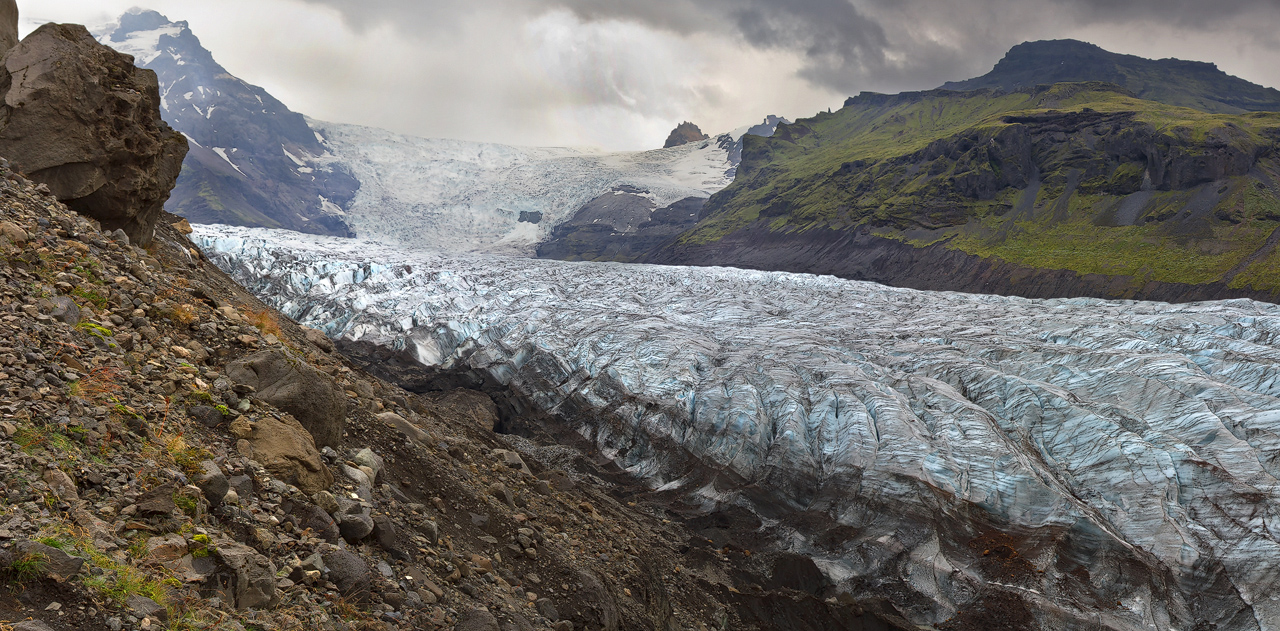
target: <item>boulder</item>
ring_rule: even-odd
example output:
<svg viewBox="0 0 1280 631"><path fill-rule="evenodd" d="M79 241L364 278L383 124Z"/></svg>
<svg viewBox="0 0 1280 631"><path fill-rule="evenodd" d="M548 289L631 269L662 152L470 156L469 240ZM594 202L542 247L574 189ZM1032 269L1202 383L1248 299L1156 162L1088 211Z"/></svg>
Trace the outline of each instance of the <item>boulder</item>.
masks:
<svg viewBox="0 0 1280 631"><path fill-rule="evenodd" d="M230 483L217 464L209 459L199 463L200 473L195 476L195 485L199 487L210 504L214 506L220 505L230 488Z"/></svg>
<svg viewBox="0 0 1280 631"><path fill-rule="evenodd" d="M320 349L327 352L332 352L336 349L333 343L323 332L313 328L303 327L303 331L305 336L308 341Z"/></svg>
<svg viewBox="0 0 1280 631"><path fill-rule="evenodd" d="M0 89L7 87L0 102L0 154L32 181L46 185L53 195L79 213L98 220L105 231L123 230L134 244L146 247L153 235L155 224L177 179L188 148L187 140L160 119L158 79L153 71L136 68L131 57L99 44L82 25L45 24L17 44L0 61ZM10 20L0 8L0 46Z"/></svg>
<svg viewBox="0 0 1280 631"><path fill-rule="evenodd" d="M461 614L458 622L455 627L455 631L501 631L497 620L490 612L480 609L469 609Z"/></svg>
<svg viewBox="0 0 1280 631"><path fill-rule="evenodd" d="M310 434L292 416L285 414L279 418L264 416L252 421L242 416L232 423L230 430L233 435L244 441L242 445L250 451L247 455L259 463L274 476L296 486L309 495L326 489L334 483L333 475L324 464Z"/></svg>
<svg viewBox="0 0 1280 631"><path fill-rule="evenodd" d="M372 579L372 573L368 566L361 557L347 550L336 550L323 556L323 562L329 573L328 580L336 585L340 594L345 598L349 598L361 602L367 600Z"/></svg>
<svg viewBox="0 0 1280 631"><path fill-rule="evenodd" d="M0 56L18 44L18 33L19 11L15 0L0 0Z"/></svg>
<svg viewBox="0 0 1280 631"><path fill-rule="evenodd" d="M237 384L251 386L255 392L255 397L293 415L312 436L317 446L338 446L344 429L346 412L345 396L329 377L298 358L279 350L265 350L226 366L226 376Z"/></svg>
<svg viewBox="0 0 1280 631"><path fill-rule="evenodd" d="M226 601L234 603L237 609L242 609L274 606L278 601L276 590L276 566L267 558L249 546L232 542L219 542L216 548L217 555L228 570L222 578L222 592L227 596Z"/></svg>
<svg viewBox="0 0 1280 631"><path fill-rule="evenodd" d="M65 582L80 574L86 562L84 558L72 556L57 548L31 541L22 541L15 546L18 555L38 556L43 562L42 571L47 577L59 582Z"/></svg>
<svg viewBox="0 0 1280 631"><path fill-rule="evenodd" d="M338 525L342 537L349 543L355 545L370 535L374 529L374 523L370 515L359 514L341 514Z"/></svg>
<svg viewBox="0 0 1280 631"><path fill-rule="evenodd" d="M298 502L293 505L290 513L294 516L297 527L304 530L310 530L317 536L330 543L337 543L341 533L337 524L325 509L317 505L304 502ZM322 492L316 496L328 493Z"/></svg>

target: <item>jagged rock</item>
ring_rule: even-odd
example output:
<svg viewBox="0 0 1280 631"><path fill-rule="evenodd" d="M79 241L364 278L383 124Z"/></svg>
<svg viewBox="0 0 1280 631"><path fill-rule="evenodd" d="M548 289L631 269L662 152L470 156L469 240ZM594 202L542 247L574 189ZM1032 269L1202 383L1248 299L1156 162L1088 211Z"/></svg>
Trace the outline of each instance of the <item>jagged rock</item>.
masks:
<svg viewBox="0 0 1280 631"><path fill-rule="evenodd" d="M232 542L220 543L216 547L217 555L230 571L222 587L228 601L234 603L237 609L242 609L274 606L278 600L276 592L276 566L267 558L249 546Z"/></svg>
<svg viewBox="0 0 1280 631"><path fill-rule="evenodd" d="M173 496L177 489L173 484L166 484L145 493L139 497L136 503L138 514L143 516L156 515L167 515L172 513L176 507Z"/></svg>
<svg viewBox="0 0 1280 631"><path fill-rule="evenodd" d="M221 503L230 489L230 483L217 464L209 459L200 463L201 473L195 477L195 484L202 492L211 505L215 506Z"/></svg>
<svg viewBox="0 0 1280 631"><path fill-rule="evenodd" d="M22 541L15 547L19 555L40 555L43 560L43 571L48 577L60 582L64 582L80 574L86 561L84 558L72 556L57 548L31 541Z"/></svg>
<svg viewBox="0 0 1280 631"><path fill-rule="evenodd" d="M0 154L8 157L13 167L34 181L46 185L58 199L80 213L98 220L106 230L122 229L134 243L145 246L152 238L155 224L176 181L188 148L186 139L161 120L159 111L160 97L155 72L135 68L132 58L99 44L82 25L45 24L26 37L0 60L0 86L9 86L0 105Z"/></svg>
<svg viewBox="0 0 1280 631"><path fill-rule="evenodd" d="M19 11L15 0L0 0L0 56L16 46L19 40L18 35Z"/></svg>
<svg viewBox="0 0 1280 631"><path fill-rule="evenodd" d="M663 147L666 148L671 148L698 141L706 140L710 137L703 133L698 126L690 122L683 122L672 131Z"/></svg>
<svg viewBox="0 0 1280 631"><path fill-rule="evenodd" d="M293 415L312 436L317 446L337 446L340 442L345 424L346 406L345 397L329 377L299 359L277 350L266 350L227 365L226 376L238 384L250 386L255 390L255 397Z"/></svg>
<svg viewBox="0 0 1280 631"><path fill-rule="evenodd" d="M140 595L130 595L126 601L127 607L136 615L141 618L151 617L167 622L169 616L167 609L151 599Z"/></svg>
<svg viewBox="0 0 1280 631"><path fill-rule="evenodd" d="M464 612L460 615L459 620L455 627L455 631L501 631L496 618L488 611L476 609L471 609Z"/></svg>
<svg viewBox="0 0 1280 631"><path fill-rule="evenodd" d="M77 326L81 320L81 310L74 300L67 296L59 296L51 299L53 306L49 313L50 317L56 320L67 324L71 326Z"/></svg>
<svg viewBox="0 0 1280 631"><path fill-rule="evenodd" d="M73 480L64 472L59 469L49 469L44 472L43 478L45 482L58 497L65 501L74 502L79 500L76 486Z"/></svg>
<svg viewBox="0 0 1280 631"><path fill-rule="evenodd" d="M329 573L328 579L336 585L340 594L344 597L353 599L357 601L363 601L368 598L372 574L368 566L358 555L346 550L337 550L323 556L323 562Z"/></svg>
<svg viewBox="0 0 1280 631"><path fill-rule="evenodd" d="M312 494L326 489L333 484L333 476L323 462L311 436L303 426L291 416L286 414L278 418L265 416L252 421L245 417L241 417L232 423L230 430L233 435L244 441L251 452L251 457L275 476L296 486L305 493Z"/></svg>

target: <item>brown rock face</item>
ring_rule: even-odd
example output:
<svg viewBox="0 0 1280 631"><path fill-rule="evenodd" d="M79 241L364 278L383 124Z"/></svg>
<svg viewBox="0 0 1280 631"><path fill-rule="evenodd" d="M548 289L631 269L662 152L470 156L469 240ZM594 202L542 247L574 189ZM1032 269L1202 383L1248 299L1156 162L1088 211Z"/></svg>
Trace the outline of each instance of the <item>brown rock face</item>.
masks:
<svg viewBox="0 0 1280 631"><path fill-rule="evenodd" d="M133 58L98 44L84 27L77 25L45 24L0 59L0 155L35 182L45 183L57 198L76 211L99 221L106 230L122 229L133 243L146 246L152 238L155 223L176 181L188 148L187 140L160 119L158 82L154 72L134 67Z"/></svg>
<svg viewBox="0 0 1280 631"><path fill-rule="evenodd" d="M263 465L272 474L296 486L308 495L327 489L334 483L333 476L323 462L310 434L293 417L286 414L278 418L268 416L252 422L243 418L235 420L230 428L232 434L245 442L240 445L242 453L246 449L252 453L246 454Z"/></svg>
<svg viewBox="0 0 1280 631"><path fill-rule="evenodd" d="M703 133L698 126L690 122L683 122L673 130L666 142L663 148L671 148L694 142L699 142L703 140L707 140L709 136Z"/></svg>
<svg viewBox="0 0 1280 631"><path fill-rule="evenodd" d="M0 54L16 46L18 42L18 19L19 15L16 0L0 0Z"/></svg>

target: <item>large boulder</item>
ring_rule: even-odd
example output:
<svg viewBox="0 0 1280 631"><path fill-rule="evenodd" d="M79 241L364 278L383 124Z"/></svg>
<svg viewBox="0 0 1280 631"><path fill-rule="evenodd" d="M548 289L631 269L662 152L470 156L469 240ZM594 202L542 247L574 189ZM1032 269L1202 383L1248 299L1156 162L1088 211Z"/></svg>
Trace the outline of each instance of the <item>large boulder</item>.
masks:
<svg viewBox="0 0 1280 631"><path fill-rule="evenodd" d="M107 231L122 229L134 244L145 246L150 242L157 220L179 174L188 147L187 140L160 119L158 82L154 71L135 68L133 58L99 44L82 25L44 24L11 49L0 62L0 156L8 158L14 168L34 181L46 184L54 195L76 211L99 221ZM0 21L9 19L0 8Z"/></svg>
<svg viewBox="0 0 1280 631"><path fill-rule="evenodd" d="M242 417L233 422L230 428L231 433L243 442L239 444L241 449L250 453L244 454L258 462L273 475L296 486L309 495L328 489L334 482L333 475L324 464L310 434L292 417L286 414L279 418L265 416L252 420Z"/></svg>
<svg viewBox="0 0 1280 631"><path fill-rule="evenodd" d="M345 396L329 377L298 358L277 350L266 350L227 365L226 376L236 383L254 387L257 398L293 415L312 436L316 445L335 447L340 444L345 423L346 409Z"/></svg>
<svg viewBox="0 0 1280 631"><path fill-rule="evenodd" d="M0 55L17 45L18 41L18 21L19 15L16 0L0 0Z"/></svg>

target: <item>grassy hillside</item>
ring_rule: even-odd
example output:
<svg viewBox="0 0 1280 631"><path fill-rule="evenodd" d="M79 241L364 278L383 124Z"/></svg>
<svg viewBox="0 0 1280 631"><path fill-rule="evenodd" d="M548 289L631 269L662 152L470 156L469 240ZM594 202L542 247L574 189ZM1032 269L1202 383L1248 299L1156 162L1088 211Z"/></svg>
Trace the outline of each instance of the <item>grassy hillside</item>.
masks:
<svg viewBox="0 0 1280 631"><path fill-rule="evenodd" d="M1107 83L1057 84L1008 93L997 91L952 92L943 90L890 96L867 94L852 99L844 109L781 127L773 138L748 137L737 181L709 201L698 224L666 252L716 249L719 243L743 231L803 242L807 234L855 231L919 248L938 247L1023 268L1130 277L1131 283L1219 283L1233 288L1272 293L1280 291L1280 256L1275 252L1280 223L1280 163L1272 152L1280 133L1280 113L1215 114L1138 99L1126 89Z"/></svg>

